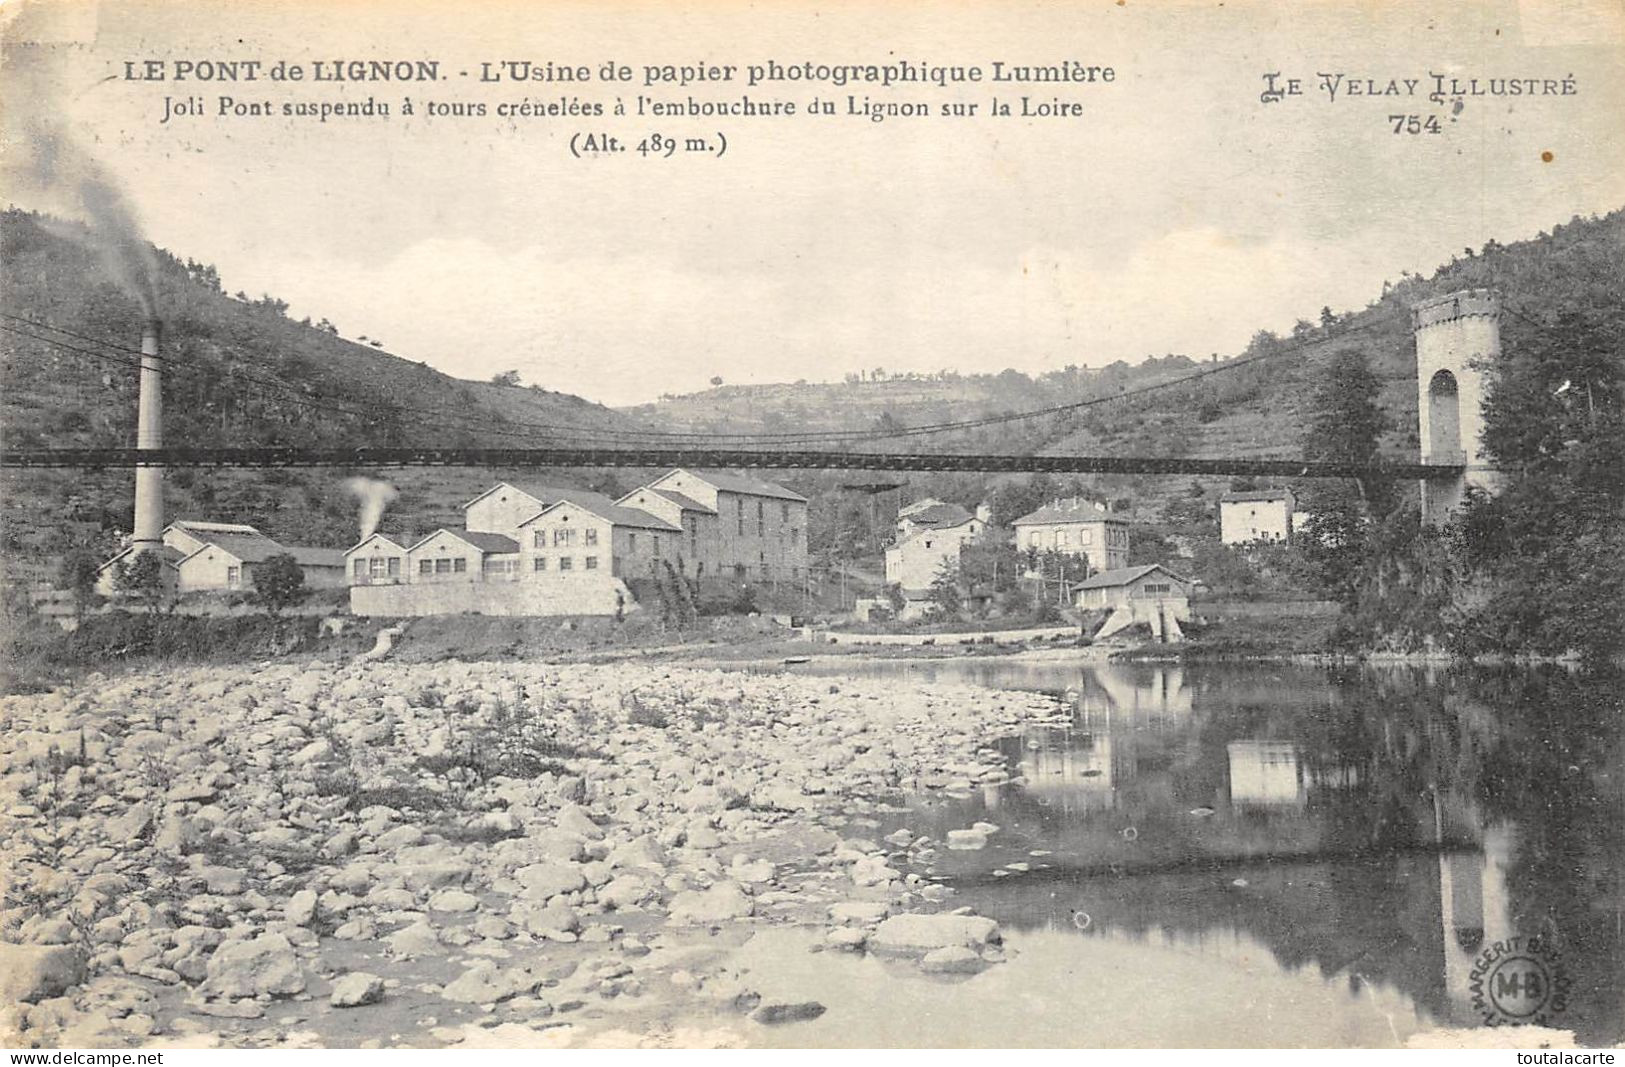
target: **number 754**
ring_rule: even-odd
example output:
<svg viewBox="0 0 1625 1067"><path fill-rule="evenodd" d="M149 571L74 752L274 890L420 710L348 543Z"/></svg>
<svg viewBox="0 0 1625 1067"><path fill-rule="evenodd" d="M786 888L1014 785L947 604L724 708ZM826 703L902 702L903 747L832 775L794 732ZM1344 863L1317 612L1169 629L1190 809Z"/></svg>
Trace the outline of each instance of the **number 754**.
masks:
<svg viewBox="0 0 1625 1067"><path fill-rule="evenodd" d="M1429 116L1425 117L1413 114L1389 114L1388 119L1393 125L1392 133L1397 134L1405 134L1418 135L1424 133L1438 134L1443 132L1437 116Z"/></svg>

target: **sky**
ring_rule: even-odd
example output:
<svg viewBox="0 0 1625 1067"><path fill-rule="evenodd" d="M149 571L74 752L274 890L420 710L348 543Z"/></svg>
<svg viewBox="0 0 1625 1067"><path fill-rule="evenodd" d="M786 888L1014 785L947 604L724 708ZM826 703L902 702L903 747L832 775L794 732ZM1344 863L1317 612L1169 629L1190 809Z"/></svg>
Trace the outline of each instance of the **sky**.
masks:
<svg viewBox="0 0 1625 1067"><path fill-rule="evenodd" d="M505 3L455 6L390 0L329 4L51 1L3 6L6 198L22 207L82 215L75 191L29 181L30 119L67 132L114 177L147 238L177 254L216 264L228 290L282 297L295 317L330 318L345 336L381 339L390 352L472 379L515 368L526 382L615 405L727 383L833 380L860 370L1036 373L1163 354L1234 354L1256 330L1363 306L1403 271L1427 273L1466 247L1529 238L1561 221L1625 207L1625 9L1611 0L1248 3L1090 2L773 4ZM1069 60L1114 67L1112 83L914 89L715 83L689 86L482 84L452 74L437 84L210 84L126 80L125 62L251 59L299 63L345 58L437 59L448 73L508 59L589 65L817 63L1050 64ZM281 101L499 102L573 95L604 102L641 93L665 99L861 99L940 102L1058 96L1085 109L1069 118L591 118L401 117L386 120L214 117L219 98ZM1428 75L1573 79L1574 95L1467 98L1458 112L1427 102ZM571 137L608 133L632 144L647 133L713 138L727 135L727 153L574 158ZM1415 98L1325 98L1317 73L1422 81ZM1305 95L1264 106L1264 71L1303 78ZM1388 114L1441 117L1442 133L1393 134ZM196 96L209 114L160 123L165 99Z"/></svg>

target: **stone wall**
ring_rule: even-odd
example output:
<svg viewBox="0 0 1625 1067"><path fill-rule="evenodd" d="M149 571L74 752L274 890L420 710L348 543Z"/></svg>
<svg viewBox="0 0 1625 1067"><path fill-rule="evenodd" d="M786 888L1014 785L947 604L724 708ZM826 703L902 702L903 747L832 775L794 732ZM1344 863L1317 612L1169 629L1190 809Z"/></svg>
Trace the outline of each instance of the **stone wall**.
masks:
<svg viewBox="0 0 1625 1067"><path fill-rule="evenodd" d="M350 599L352 613L360 616L407 617L469 613L496 616L613 616L618 610L617 593L626 613L637 609L635 599L624 583L606 575L553 575L544 578L527 576L523 580L495 582L428 582L397 585L351 586Z"/></svg>

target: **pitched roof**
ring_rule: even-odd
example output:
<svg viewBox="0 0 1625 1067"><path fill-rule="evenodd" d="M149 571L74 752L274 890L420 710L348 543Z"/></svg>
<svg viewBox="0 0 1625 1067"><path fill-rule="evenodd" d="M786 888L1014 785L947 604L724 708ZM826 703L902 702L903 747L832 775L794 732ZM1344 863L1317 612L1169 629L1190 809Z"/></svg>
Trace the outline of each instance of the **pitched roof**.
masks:
<svg viewBox="0 0 1625 1067"><path fill-rule="evenodd" d="M242 563L257 563L276 555L285 553L289 551L285 546L262 534L220 533L196 534L206 545L184 557L189 560L212 547L218 548Z"/></svg>
<svg viewBox="0 0 1625 1067"><path fill-rule="evenodd" d="M780 485L750 476L741 472L714 470L691 470L687 472L700 478L720 490L743 494L765 496L788 501L807 502L806 498ZM663 475L662 479L678 472L674 470Z"/></svg>
<svg viewBox="0 0 1625 1067"><path fill-rule="evenodd" d="M186 553L167 545L160 545L159 552L163 564L174 568L182 559L186 558ZM136 546L132 545L123 549L101 564L97 569L98 573L111 567L119 561L134 552Z"/></svg>
<svg viewBox="0 0 1625 1067"><path fill-rule="evenodd" d="M962 525L975 519L975 515L959 505L939 502L912 512L900 513L899 520L905 520L916 526L938 529L948 529Z"/></svg>
<svg viewBox="0 0 1625 1067"><path fill-rule="evenodd" d="M320 566L343 567L345 552L339 549L309 546L288 546L287 551L300 566Z"/></svg>
<svg viewBox="0 0 1625 1067"><path fill-rule="evenodd" d="M173 528L178 528L194 535L201 534L218 533L261 534L258 529L249 524L224 523L182 519L178 519L169 524Z"/></svg>
<svg viewBox="0 0 1625 1067"><path fill-rule="evenodd" d="M499 482L462 505L465 510L494 492L505 487L522 493L546 505L554 502L564 496L579 491L568 487L535 483L520 483L503 481Z"/></svg>
<svg viewBox="0 0 1625 1067"><path fill-rule="evenodd" d="M647 490L658 494L675 503L684 510L696 511L709 514L717 514L714 509L677 491L650 486ZM628 497L632 496L629 492Z"/></svg>
<svg viewBox="0 0 1625 1067"><path fill-rule="evenodd" d="M487 554L498 553L514 553L519 551L519 544L514 540L504 535L492 533L471 531L446 527L442 527L432 531L410 547L414 550L435 536L444 533L457 538Z"/></svg>
<svg viewBox="0 0 1625 1067"><path fill-rule="evenodd" d="M1191 580L1170 571L1159 563L1141 566L1108 570L1090 576L1077 585L1077 589L1112 588L1130 584L1138 580L1151 572L1161 570L1172 578L1181 582L1187 582Z"/></svg>
<svg viewBox="0 0 1625 1067"><path fill-rule="evenodd" d="M348 549L343 551L345 555L355 551L372 541L381 539L388 542L392 545L403 550L409 547L409 543L405 538L387 534L380 531L376 531L353 545Z"/></svg>
<svg viewBox="0 0 1625 1067"><path fill-rule="evenodd" d="M937 505L945 503L935 498L925 498L906 505L899 509L899 518L905 517Z"/></svg>
<svg viewBox="0 0 1625 1067"><path fill-rule="evenodd" d="M446 531L487 553L511 553L518 552L520 547L517 541L502 534L461 530Z"/></svg>
<svg viewBox="0 0 1625 1067"><path fill-rule="evenodd" d="M1053 502L1015 520L1012 526L1054 523L1111 522L1126 523L1126 519L1119 515L1111 513L1088 501L1077 497Z"/></svg>
<svg viewBox="0 0 1625 1067"><path fill-rule="evenodd" d="M598 494L585 494L596 499L592 501L581 499L581 494L573 494L568 498L558 501L520 523L522 528L561 504L567 503L576 505L619 526L648 529L660 532L682 532L681 528L640 509L619 505Z"/></svg>
<svg viewBox="0 0 1625 1067"><path fill-rule="evenodd" d="M1220 497L1220 502L1268 501L1293 499L1293 495L1289 489L1280 488L1258 490L1227 492Z"/></svg>

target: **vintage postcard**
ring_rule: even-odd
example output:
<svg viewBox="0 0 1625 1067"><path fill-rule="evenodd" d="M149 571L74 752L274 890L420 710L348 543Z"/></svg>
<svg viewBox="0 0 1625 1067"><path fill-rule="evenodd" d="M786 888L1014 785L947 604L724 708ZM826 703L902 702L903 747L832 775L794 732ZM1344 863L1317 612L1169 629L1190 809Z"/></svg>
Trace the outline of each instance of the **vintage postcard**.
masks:
<svg viewBox="0 0 1625 1067"><path fill-rule="evenodd" d="M9 1049L129 1051L564 1048L1489 1048L1591 1064L1625 1039L1625 8L1618 0L962 0L774 2L16 0L0 5L0 579L0 1039Z"/></svg>

